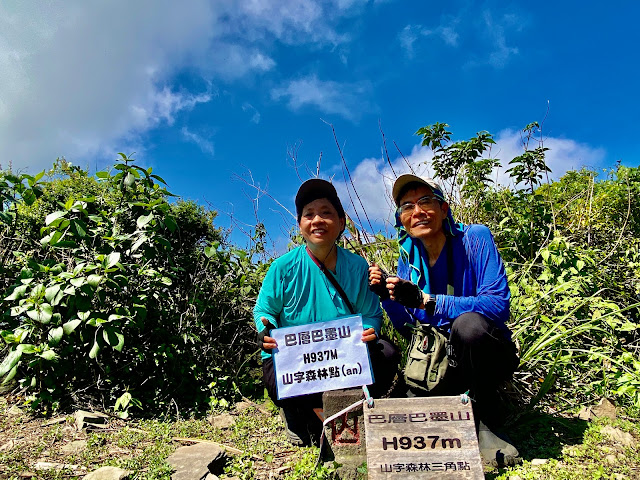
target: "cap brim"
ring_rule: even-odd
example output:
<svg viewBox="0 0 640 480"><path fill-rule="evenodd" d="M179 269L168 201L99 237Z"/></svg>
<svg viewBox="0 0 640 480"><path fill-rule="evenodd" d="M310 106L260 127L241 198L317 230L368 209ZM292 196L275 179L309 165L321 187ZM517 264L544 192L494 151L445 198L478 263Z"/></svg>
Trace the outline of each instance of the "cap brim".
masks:
<svg viewBox="0 0 640 480"><path fill-rule="evenodd" d="M401 191L404 187L406 185L413 182L421 183L422 184L433 190L433 188L440 190L439 186L434 182L412 174L403 174L398 177L394 183L392 190L392 196L394 201L398 206L398 197Z"/></svg>

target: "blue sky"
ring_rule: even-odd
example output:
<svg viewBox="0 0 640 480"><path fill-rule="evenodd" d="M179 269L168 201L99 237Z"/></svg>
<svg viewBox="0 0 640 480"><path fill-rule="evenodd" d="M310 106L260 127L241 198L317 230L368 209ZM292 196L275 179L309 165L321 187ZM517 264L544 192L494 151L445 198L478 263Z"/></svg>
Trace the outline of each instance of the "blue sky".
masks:
<svg viewBox="0 0 640 480"><path fill-rule="evenodd" d="M369 216L382 229L390 211L387 191L394 175L382 157L381 125L396 173L407 169L393 142L412 164L428 161L420 168L428 174L430 151L420 147L416 129L437 122L449 123L456 139L465 139L484 129L494 134L498 143L490 155L508 161L521 151L519 129L531 121L541 121L553 176L585 166L599 170L616 164L638 166L637 144L640 104L638 2L511 2L364 0L303 1L254 0L26 1L9 0L0 3L0 166L33 173L49 167L58 155L93 172L111 165L118 152L133 153L138 162L166 179L173 193L219 210L218 226L235 228L231 238L240 245L247 243L243 232L259 219L266 223L271 240L279 250L295 222L283 206L292 211L293 198L301 180L315 174L320 156L320 176L334 179L347 205L339 154L331 124ZM256 201L252 182L268 192Z"/></svg>

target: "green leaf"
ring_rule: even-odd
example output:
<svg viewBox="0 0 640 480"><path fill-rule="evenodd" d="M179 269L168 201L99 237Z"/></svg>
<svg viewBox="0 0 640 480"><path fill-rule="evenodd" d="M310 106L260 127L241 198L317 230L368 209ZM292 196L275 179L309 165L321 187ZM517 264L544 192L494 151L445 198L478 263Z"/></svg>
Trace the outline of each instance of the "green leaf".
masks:
<svg viewBox="0 0 640 480"><path fill-rule="evenodd" d="M52 233L48 241L49 245L52 245L57 243L62 238L63 234L64 233L60 231L56 231Z"/></svg>
<svg viewBox="0 0 640 480"><path fill-rule="evenodd" d="M166 226L170 231L170 232L174 232L178 227L177 223L176 223L174 218L170 216L166 216L164 219L164 222Z"/></svg>
<svg viewBox="0 0 640 480"><path fill-rule="evenodd" d="M157 175L153 174L149 176L155 179L166 185L166 181L161 177Z"/></svg>
<svg viewBox="0 0 640 480"><path fill-rule="evenodd" d="M48 361L50 361L57 360L58 356L53 350L47 350L38 355L42 358Z"/></svg>
<svg viewBox="0 0 640 480"><path fill-rule="evenodd" d="M6 384L12 380L15 376L17 372L17 366L19 365L17 365L13 367L6 376L3 382L2 383L3 385Z"/></svg>
<svg viewBox="0 0 640 480"><path fill-rule="evenodd" d="M42 304L38 305L37 304L35 309L27 311L27 315L32 319L43 324L46 324L50 322L52 317L53 311L52 306L46 303Z"/></svg>
<svg viewBox="0 0 640 480"><path fill-rule="evenodd" d="M124 345L124 335L116 330L115 328L108 327L103 330L103 337L105 341L117 351L121 352Z"/></svg>
<svg viewBox="0 0 640 480"><path fill-rule="evenodd" d="M45 219L45 225L50 225L53 221L57 219L65 216L67 212L65 211L57 211L48 215Z"/></svg>
<svg viewBox="0 0 640 480"><path fill-rule="evenodd" d="M22 352L18 350L13 350L6 356L0 365L0 377L6 375L10 370L14 368L20 359L22 354Z"/></svg>
<svg viewBox="0 0 640 480"><path fill-rule="evenodd" d="M21 305L19 306L11 307L10 311L10 315L15 317L16 316L20 315L26 311L27 309L27 307L23 305Z"/></svg>
<svg viewBox="0 0 640 480"><path fill-rule="evenodd" d="M73 286L78 288L82 286L86 283L86 277L77 277L79 278L74 278L70 280L70 282Z"/></svg>
<svg viewBox="0 0 640 480"><path fill-rule="evenodd" d="M33 190L30 189L26 190L22 193L22 199L27 206L29 206L33 204L37 198Z"/></svg>
<svg viewBox="0 0 640 480"><path fill-rule="evenodd" d="M95 176L102 179L109 178L110 176L111 175L107 172L105 171L95 172Z"/></svg>
<svg viewBox="0 0 640 480"><path fill-rule="evenodd" d="M91 313L90 311L86 311L84 312L78 312L77 314L79 319L83 321L85 321L89 319Z"/></svg>
<svg viewBox="0 0 640 480"><path fill-rule="evenodd" d="M63 327L59 327L53 328L49 331L47 343L51 346L55 346L61 341L64 331Z"/></svg>
<svg viewBox="0 0 640 480"><path fill-rule="evenodd" d="M17 286L13 291L12 294L5 298L4 300L9 301L11 301L18 300L24 296L27 290L28 286L29 285L19 285L21 286Z"/></svg>
<svg viewBox="0 0 640 480"><path fill-rule="evenodd" d="M131 248L131 252L133 252L137 250L148 238L146 235L141 235L132 246Z"/></svg>
<svg viewBox="0 0 640 480"><path fill-rule="evenodd" d="M159 235L157 235L156 238L157 243L158 243L164 247L168 250L172 249L171 248L171 243L165 238Z"/></svg>
<svg viewBox="0 0 640 480"><path fill-rule="evenodd" d="M77 236L81 238L84 238L87 234L87 225L82 221L78 219L73 219L70 224L70 227L73 233Z"/></svg>
<svg viewBox="0 0 640 480"><path fill-rule="evenodd" d="M129 187L134 184L135 179L134 175L130 172L126 175L126 176L124 180L124 185L128 187Z"/></svg>
<svg viewBox="0 0 640 480"><path fill-rule="evenodd" d="M67 322L62 326L64 334L66 335L70 335L82 322L83 321L79 319L75 319Z"/></svg>
<svg viewBox="0 0 640 480"><path fill-rule="evenodd" d="M141 229L151 221L154 217L153 213L149 213L148 215L141 215L137 220L137 229Z"/></svg>
<svg viewBox="0 0 640 480"><path fill-rule="evenodd" d="M87 284L88 284L94 288L98 286L103 277L100 275L92 274L88 276L87 280Z"/></svg>
<svg viewBox="0 0 640 480"><path fill-rule="evenodd" d="M45 298L49 303L53 305L57 305L63 296L60 293L61 287L58 283L49 287L45 291Z"/></svg>
<svg viewBox="0 0 640 480"><path fill-rule="evenodd" d="M132 396L129 392L125 392L122 396L118 398L114 407L114 411L118 411L120 408L125 409L126 409L129 404L131 400Z"/></svg>
<svg viewBox="0 0 640 480"><path fill-rule="evenodd" d="M21 344L16 348L21 352L27 354L31 354L35 353L36 349L36 346L32 344Z"/></svg>
<svg viewBox="0 0 640 480"><path fill-rule="evenodd" d="M106 267L104 267L108 269L110 268L117 264L120 260L121 254L118 252L111 252L106 258Z"/></svg>
<svg viewBox="0 0 640 480"><path fill-rule="evenodd" d="M75 248L78 246L76 242L69 240L63 240L52 244L52 247L59 248Z"/></svg>
<svg viewBox="0 0 640 480"><path fill-rule="evenodd" d="M1 213L0 211L0 221L1 221L7 224L11 224L16 213L12 212L6 212L2 211Z"/></svg>
<svg viewBox="0 0 640 480"><path fill-rule="evenodd" d="M100 350L100 347L96 339L91 349L89 354L89 358L94 359L95 359L98 354Z"/></svg>

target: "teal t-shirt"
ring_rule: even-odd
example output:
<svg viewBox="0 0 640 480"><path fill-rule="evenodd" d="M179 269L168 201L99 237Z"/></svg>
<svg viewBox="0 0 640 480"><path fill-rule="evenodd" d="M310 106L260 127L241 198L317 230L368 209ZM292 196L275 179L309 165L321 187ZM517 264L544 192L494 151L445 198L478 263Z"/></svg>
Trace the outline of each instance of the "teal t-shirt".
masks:
<svg viewBox="0 0 640 480"><path fill-rule="evenodd" d="M254 320L258 331L262 331L264 327L260 317L264 317L277 327L289 327L330 320L351 314L341 296L308 254L305 246L301 246L276 259L271 265L264 279L254 310ZM373 327L379 336L382 320L382 312L378 296L368 289L368 264L363 258L341 247L337 247L336 279L345 292L357 314L362 315L364 329ZM262 358L270 358L270 353L263 351Z"/></svg>

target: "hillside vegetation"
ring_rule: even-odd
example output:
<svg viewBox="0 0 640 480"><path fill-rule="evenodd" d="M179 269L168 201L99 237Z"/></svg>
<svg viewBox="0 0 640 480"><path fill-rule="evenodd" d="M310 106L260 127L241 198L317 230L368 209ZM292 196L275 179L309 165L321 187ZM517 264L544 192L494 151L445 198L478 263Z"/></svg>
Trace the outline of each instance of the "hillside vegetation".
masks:
<svg viewBox="0 0 640 480"><path fill-rule="evenodd" d="M4 389L38 414L50 415L77 406L90 405L122 416L186 416L226 407L242 397L261 400L263 391L251 312L270 259L264 260L264 227L257 225L250 249L229 245L225 232L214 226L216 213L196 204L174 199L161 177L122 154L112 169L91 174L60 159L51 170L34 176L0 171L0 375ZM494 186L491 174L498 161L488 156L493 137L485 131L468 140L453 142L447 125L438 123L417 130L425 146L434 150L431 170L447 192L458 221L485 224L491 229L507 266L512 294L511 328L520 351L521 363L510 392L512 400L528 410L573 411L602 397L612 398L632 417L640 412L639 306L640 286L640 169L620 166L599 173L588 169L571 171L556 181L549 181L544 146L537 122L523 129L523 154L511 160L507 171L515 187ZM346 246L392 271L397 257L395 241L380 234L363 235L363 226L357 218L349 222Z"/></svg>

